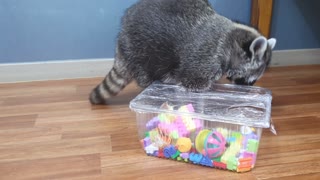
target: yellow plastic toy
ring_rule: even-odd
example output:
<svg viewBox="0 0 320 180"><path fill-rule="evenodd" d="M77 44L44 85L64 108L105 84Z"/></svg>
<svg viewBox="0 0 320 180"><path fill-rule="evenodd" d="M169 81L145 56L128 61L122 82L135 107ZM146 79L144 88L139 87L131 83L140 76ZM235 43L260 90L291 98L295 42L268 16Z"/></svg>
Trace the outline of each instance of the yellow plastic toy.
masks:
<svg viewBox="0 0 320 180"><path fill-rule="evenodd" d="M203 151L205 141L206 137L210 134L208 133L211 133L211 131L207 129L200 131L196 138L195 143L196 150L200 153L204 152Z"/></svg>
<svg viewBox="0 0 320 180"><path fill-rule="evenodd" d="M192 143L190 138L189 138L181 137L183 138L179 138L177 141L176 145L179 151L183 153L186 153L190 151L192 147Z"/></svg>

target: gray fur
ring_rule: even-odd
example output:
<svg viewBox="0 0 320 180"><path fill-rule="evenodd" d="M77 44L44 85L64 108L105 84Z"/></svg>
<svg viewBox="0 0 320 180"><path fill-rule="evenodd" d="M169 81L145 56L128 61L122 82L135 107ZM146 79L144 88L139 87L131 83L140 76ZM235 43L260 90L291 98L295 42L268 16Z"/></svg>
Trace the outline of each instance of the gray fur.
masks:
<svg viewBox="0 0 320 180"><path fill-rule="evenodd" d="M208 88L214 83L219 80L224 74L234 83L252 85L256 80L260 78L271 60L271 49L275 43L275 41L260 40L252 46L253 41L261 36L255 29L235 23L228 19L216 13L212 8L207 0L140 0L126 11L122 19L122 27L118 37L116 57L114 68L122 76L117 78L121 78L125 82L117 86L120 90L133 79L143 88L147 87L154 81L158 80L166 83L179 84L191 90L200 90ZM105 103L107 98L101 95L101 86L111 90L115 83L108 80L109 73L106 78L104 86L98 85L92 92L90 96L91 103L96 104L101 104ZM109 97L115 96L118 92L113 93L109 93ZM265 44L267 42L267 48L263 49Z"/></svg>

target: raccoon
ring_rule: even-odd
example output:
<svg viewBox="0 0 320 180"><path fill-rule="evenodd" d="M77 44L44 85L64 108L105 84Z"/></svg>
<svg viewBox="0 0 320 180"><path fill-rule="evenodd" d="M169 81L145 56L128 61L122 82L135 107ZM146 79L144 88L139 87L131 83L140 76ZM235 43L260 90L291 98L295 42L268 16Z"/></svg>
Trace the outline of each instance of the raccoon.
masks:
<svg viewBox="0 0 320 180"><path fill-rule="evenodd" d="M243 85L252 85L261 77L271 61L272 51L276 43L276 38L267 39L260 34L257 30L246 25L238 23L218 14L212 7L208 0L140 0L126 10L124 15L121 20L121 29L117 38L114 66L101 83L94 88L90 95L90 102L93 104L106 104L108 98L115 96L129 83L134 80L141 88L145 88L155 81L159 81L163 83L180 85L192 91L205 90L225 76L233 83Z"/></svg>

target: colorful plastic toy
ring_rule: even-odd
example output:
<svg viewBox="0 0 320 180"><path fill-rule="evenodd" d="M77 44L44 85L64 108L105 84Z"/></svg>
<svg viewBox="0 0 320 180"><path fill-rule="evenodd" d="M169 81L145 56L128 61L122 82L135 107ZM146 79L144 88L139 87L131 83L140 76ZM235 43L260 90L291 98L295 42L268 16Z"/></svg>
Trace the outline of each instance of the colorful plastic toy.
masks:
<svg viewBox="0 0 320 180"><path fill-rule="evenodd" d="M238 163L238 159L237 161L236 157L230 157L232 158L228 159L227 164L227 169L232 171L236 171L237 169Z"/></svg>
<svg viewBox="0 0 320 180"><path fill-rule="evenodd" d="M186 153L190 151L192 147L192 143L190 138L186 138L182 137L183 138L179 138L177 141L176 145L179 151L183 153Z"/></svg>
<svg viewBox="0 0 320 180"><path fill-rule="evenodd" d="M255 153L244 151L246 152L241 153L241 156L239 157L248 158L252 158L252 164L255 164L256 160L256 158L257 154Z"/></svg>
<svg viewBox="0 0 320 180"><path fill-rule="evenodd" d="M258 141L254 139L249 139L248 142L247 147L247 151L250 152L256 153L258 149L259 145L259 141Z"/></svg>
<svg viewBox="0 0 320 180"><path fill-rule="evenodd" d="M188 116L182 116L160 113L147 122L145 128L147 131L144 138L140 140L142 147L146 150L147 155L157 157L192 163L200 165L239 172L243 172L250 171L254 166L256 159L260 137L255 129L244 126L238 129L231 129L220 127L209 129L203 129L203 121L196 118L192 118ZM183 112L194 112L193 106L190 104L179 108L178 111ZM166 105L161 108L173 110L173 106Z"/></svg>
<svg viewBox="0 0 320 180"><path fill-rule="evenodd" d="M161 158L165 158L164 154L163 149L159 149L158 153L158 157Z"/></svg>
<svg viewBox="0 0 320 180"><path fill-rule="evenodd" d="M204 144L204 155L205 155L211 158L215 158L220 156L225 152L226 148L226 141L225 139L219 132L215 131L216 132L211 132L207 137Z"/></svg>
<svg viewBox="0 0 320 180"><path fill-rule="evenodd" d="M204 149L204 144L206 139L210 133L211 131L206 129L201 131L200 131L197 136L195 140L195 146L196 150L200 153L202 153Z"/></svg>
<svg viewBox="0 0 320 180"><path fill-rule="evenodd" d="M252 167L252 158L242 158L238 160L239 162L238 166L237 167L237 172L244 172L249 171Z"/></svg>
<svg viewBox="0 0 320 180"><path fill-rule="evenodd" d="M163 149L165 150L162 152L164 152L164 156L167 158L171 158L174 154L175 155L177 151L174 146L171 145L169 146Z"/></svg>
<svg viewBox="0 0 320 180"><path fill-rule="evenodd" d="M181 157L184 159L188 159L189 157L189 153L181 153L180 156Z"/></svg>
<svg viewBox="0 0 320 180"><path fill-rule="evenodd" d="M145 148L146 147L148 146L152 143L149 137L145 137L147 138L144 138L143 143Z"/></svg>
<svg viewBox="0 0 320 180"><path fill-rule="evenodd" d="M244 135L253 133L255 131L254 128L251 128L247 126L241 126L240 131L243 135L244 133Z"/></svg>
<svg viewBox="0 0 320 180"><path fill-rule="evenodd" d="M226 149L226 144L227 146L226 140L218 131L214 131L214 132L207 130L202 130L204 131L200 131L200 132L196 138L196 147L197 151L205 156L212 158L218 157L222 155Z"/></svg>
<svg viewBox="0 0 320 180"><path fill-rule="evenodd" d="M202 154L191 153L189 157L190 161L191 161L195 164L199 164L201 161L203 157Z"/></svg>
<svg viewBox="0 0 320 180"><path fill-rule="evenodd" d="M213 167L213 163L209 157L205 156L204 155L200 162L200 164L204 166Z"/></svg>
<svg viewBox="0 0 320 180"><path fill-rule="evenodd" d="M149 131L156 128L160 122L160 119L157 117L155 117L149 121L146 125L147 130L149 130Z"/></svg>
<svg viewBox="0 0 320 180"><path fill-rule="evenodd" d="M258 136L256 134L252 133L250 134L246 134L243 138L243 147L246 148L247 148L248 142L248 140L251 140L249 139L253 140L257 140L258 142Z"/></svg>
<svg viewBox="0 0 320 180"><path fill-rule="evenodd" d="M152 144L146 147L145 148L146 153L152 155L153 155L154 152L159 150L159 148Z"/></svg>
<svg viewBox="0 0 320 180"><path fill-rule="evenodd" d="M213 164L214 167L220 169L225 169L223 170L227 169L227 165L221 162L218 162L214 161Z"/></svg>
<svg viewBox="0 0 320 180"><path fill-rule="evenodd" d="M189 157L189 153L181 153L179 157L177 157L178 162L179 161L184 160L186 162L188 162Z"/></svg>
<svg viewBox="0 0 320 180"><path fill-rule="evenodd" d="M170 156L172 157L170 158L175 159L180 156L180 151L176 150L178 151L174 152L176 153Z"/></svg>
<svg viewBox="0 0 320 180"><path fill-rule="evenodd" d="M152 118L149 122L146 123L146 129L148 130L147 134L148 134L151 141L153 143L160 147L164 147L172 142L176 142L180 138L194 136L203 128L202 121L192 118L188 116L178 116L170 114L163 113L159 113L156 117ZM194 112L193 105L189 104L188 105L180 107L178 110L182 112ZM173 107L168 105L169 104L165 104L160 108L166 109L173 110ZM190 142L188 142L186 147L190 147ZM187 151L182 149L182 151L188 152Z"/></svg>

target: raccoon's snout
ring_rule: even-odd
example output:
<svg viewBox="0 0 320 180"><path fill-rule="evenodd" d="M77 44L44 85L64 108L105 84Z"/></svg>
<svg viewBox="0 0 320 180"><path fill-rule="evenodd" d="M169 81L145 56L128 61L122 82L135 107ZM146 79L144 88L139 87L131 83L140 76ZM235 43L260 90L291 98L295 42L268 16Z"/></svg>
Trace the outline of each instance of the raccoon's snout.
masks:
<svg viewBox="0 0 320 180"><path fill-rule="evenodd" d="M234 83L238 85L246 85L253 86L256 82L256 80L252 81L253 82L249 82L244 78L237 78L239 79L234 79ZM232 81L232 78L228 77L227 79L231 81Z"/></svg>
<svg viewBox="0 0 320 180"><path fill-rule="evenodd" d="M238 78L240 79L236 79L234 80L235 84L242 85L246 85L247 84L245 80L245 78Z"/></svg>
<svg viewBox="0 0 320 180"><path fill-rule="evenodd" d="M236 84L241 85L246 85L253 86L256 82L256 80L252 81L253 82L249 82L244 78L238 78L240 79L236 79L235 82Z"/></svg>
<svg viewBox="0 0 320 180"><path fill-rule="evenodd" d="M253 81L247 84L250 86L253 86L256 82L256 80Z"/></svg>

